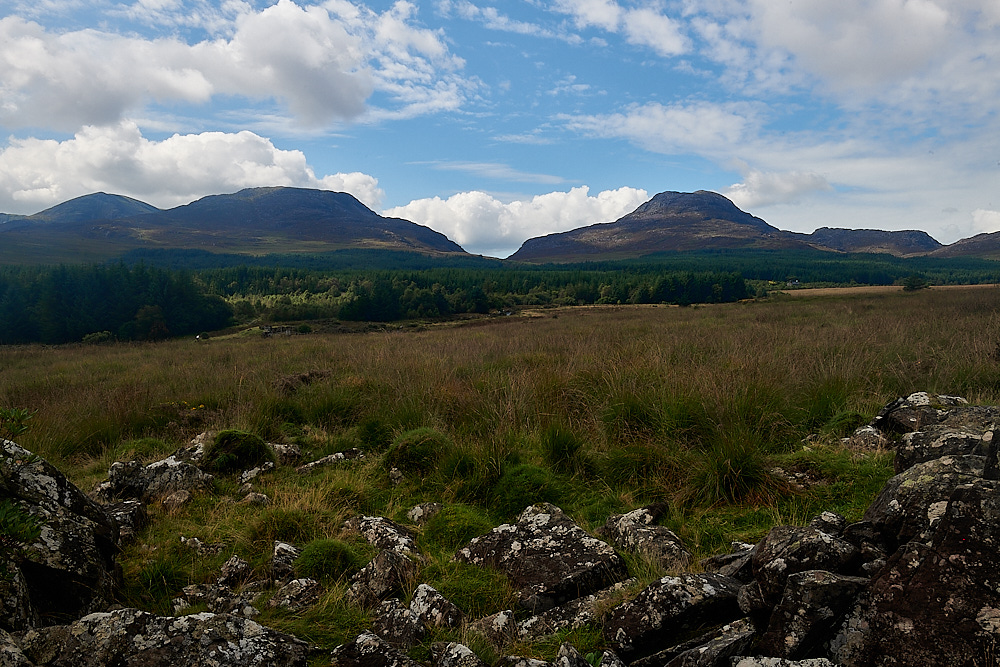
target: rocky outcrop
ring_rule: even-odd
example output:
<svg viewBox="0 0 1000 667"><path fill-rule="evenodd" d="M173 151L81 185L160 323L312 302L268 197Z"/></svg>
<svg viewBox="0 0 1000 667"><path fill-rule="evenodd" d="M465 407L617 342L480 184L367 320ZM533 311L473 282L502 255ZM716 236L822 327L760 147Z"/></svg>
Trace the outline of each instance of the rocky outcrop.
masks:
<svg viewBox="0 0 1000 667"><path fill-rule="evenodd" d="M178 491L192 492L207 489L213 480L212 475L204 472L195 465L172 455L168 458L143 466L139 461L115 462L108 471L108 479L98 484L95 490L96 497L103 502L127 499L137 499L145 503L150 503L164 498Z"/></svg>
<svg viewBox="0 0 1000 667"><path fill-rule="evenodd" d="M519 604L526 609L538 613L568 601L600 590L627 577L625 562L608 544L588 535L557 507L544 503L526 508L520 516L517 525L503 524L485 535L474 539L456 553L455 560L481 566L492 567L504 572L518 591Z"/></svg>
<svg viewBox="0 0 1000 667"><path fill-rule="evenodd" d="M651 506L638 509L628 513L609 517L599 534L607 538L617 550L641 555L668 570L678 570L687 567L691 559L691 554L678 536L664 526L655 525L662 512L663 507Z"/></svg>

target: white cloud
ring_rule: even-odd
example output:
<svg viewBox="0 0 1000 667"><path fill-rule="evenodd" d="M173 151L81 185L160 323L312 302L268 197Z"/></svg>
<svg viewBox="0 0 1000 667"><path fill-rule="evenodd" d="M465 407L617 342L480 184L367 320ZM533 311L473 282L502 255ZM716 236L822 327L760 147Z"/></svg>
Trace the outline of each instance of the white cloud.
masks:
<svg viewBox="0 0 1000 667"><path fill-rule="evenodd" d="M630 212L649 199L647 191L626 187L601 192L595 196L589 196L589 187L581 186L566 192L553 192L536 196L530 199L504 203L487 193L478 191L458 193L446 199L437 197L415 200L406 205L386 210L384 215L404 218L430 227L446 235L473 253L504 257L514 252L528 238L569 230L594 223L612 221Z"/></svg>
<svg viewBox="0 0 1000 667"><path fill-rule="evenodd" d="M974 234L987 233L991 233L1000 231L1000 211L989 210L985 209L977 209L972 212L972 229Z"/></svg>
<svg viewBox="0 0 1000 667"><path fill-rule="evenodd" d="M689 39L683 34L681 22L663 13L659 4L653 3L633 8L623 7L613 0L557 0L553 8L572 17L579 28L595 27L611 33L623 34L628 43L651 48L661 55L666 57L680 55L690 50Z"/></svg>
<svg viewBox="0 0 1000 667"><path fill-rule="evenodd" d="M431 162L427 164L437 170L450 171L458 171L473 174L483 178L503 180L514 182L522 182L544 184L557 184L564 183L565 179L559 176L525 172L521 171L502 163L474 162L460 162Z"/></svg>
<svg viewBox="0 0 1000 667"><path fill-rule="evenodd" d="M242 188L279 185L330 189L349 192L370 207L378 208L383 194L375 178L361 173L334 174L318 178L301 151L278 149L267 139L247 131L236 133L208 132L199 134L175 135L159 142L146 139L134 123L124 122L116 126L86 127L69 140L13 139L0 153L0 212L31 213L74 197L98 191L104 191L131 196L161 207L180 206L204 195L236 191Z"/></svg>
<svg viewBox="0 0 1000 667"><path fill-rule="evenodd" d="M722 192L739 207L744 210L776 204L794 203L801 195L816 192L829 191L833 189L823 176L815 173L799 171L781 172L765 172L750 168L744 174L743 182L731 186Z"/></svg>
<svg viewBox="0 0 1000 667"><path fill-rule="evenodd" d="M98 30L56 32L15 16L0 18L0 124L9 127L32 127L73 131L84 125L113 124L152 102L202 104L224 95L229 100L281 100L301 126L320 127L333 121L360 117L374 92L382 92L390 99L393 112L413 115L458 107L468 84L456 74L464 62L450 54L441 33L412 25L414 5L400 0L382 14L343 1L301 6L290 0L282 0L258 12L230 8L232 36L188 44L175 36L156 38L129 36ZM171 4L146 3L142 8L152 12L178 9Z"/></svg>

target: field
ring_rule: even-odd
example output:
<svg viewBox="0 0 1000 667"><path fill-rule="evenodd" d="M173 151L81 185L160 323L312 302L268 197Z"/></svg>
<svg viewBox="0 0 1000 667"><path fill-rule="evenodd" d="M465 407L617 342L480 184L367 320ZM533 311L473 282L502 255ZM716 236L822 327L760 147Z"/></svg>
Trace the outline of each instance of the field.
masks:
<svg viewBox="0 0 1000 667"><path fill-rule="evenodd" d="M341 540L360 560L369 552L340 526L353 513L381 514L406 523L405 511L420 501L441 501L450 511L419 538L429 560L421 576L474 615L510 607L510 592L495 576L448 562L461 542L513 518L527 504L544 499L559 505L591 532L610 515L660 500L669 506L664 521L700 557L728 550L731 540L755 541L776 523L801 524L827 508L856 521L891 473L891 454L845 446L841 439L895 397L923 390L963 396L976 403L1000 402L1000 288L951 288L905 293L840 292L700 307L631 306L542 309L530 317L493 318L440 327L404 327L370 334L246 335L137 344L0 347L0 406L36 410L19 444L50 459L86 491L103 478L114 460L162 458L203 430L237 429L302 446L306 461L357 446L367 459L305 475L281 468L254 485L272 499L266 509L241 505L235 477L220 476L213 491L172 514L153 507L154 522L121 557L127 581L121 602L168 614L171 598L187 583L211 580L221 562L237 552L264 573L274 538L305 546L321 540ZM302 615L265 611L262 621L330 648L365 626L367 616L342 604L343 572L325 572L329 593L317 607ZM202 559L178 542L178 534L228 545L220 555ZM662 574L652 565L632 558L629 566L642 582ZM553 657L557 643L523 647L525 654ZM585 651L600 645L599 635L585 633L572 639ZM396 487L387 476L391 464L403 469L405 480ZM773 469L799 475L800 487Z"/></svg>

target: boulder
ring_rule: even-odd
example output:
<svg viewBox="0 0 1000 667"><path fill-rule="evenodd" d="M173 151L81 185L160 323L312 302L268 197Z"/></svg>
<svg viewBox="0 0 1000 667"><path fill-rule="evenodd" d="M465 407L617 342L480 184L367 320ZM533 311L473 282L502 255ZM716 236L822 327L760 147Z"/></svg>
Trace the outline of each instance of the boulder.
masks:
<svg viewBox="0 0 1000 667"><path fill-rule="evenodd" d="M754 633L752 625L745 619L722 627L717 635L710 640L697 646L684 651L666 663L666 667L714 667L718 665L726 665L731 657L744 653L752 644Z"/></svg>
<svg viewBox="0 0 1000 667"><path fill-rule="evenodd" d="M400 649L407 650L421 641L426 632L423 624L414 615L409 608L403 606L398 598L392 598L382 602L374 612L371 627L373 632L388 643Z"/></svg>
<svg viewBox="0 0 1000 667"><path fill-rule="evenodd" d="M117 525L108 516L102 507L89 498L52 465L10 441L2 440L0 444L0 477L3 493L18 507L42 521L40 538L25 547L25 559L19 564L30 597L42 623L57 623L108 607L117 581L115 557L118 551L119 535Z"/></svg>
<svg viewBox="0 0 1000 667"><path fill-rule="evenodd" d="M737 657L731 659L730 663L731 667L838 667L828 659L822 658L808 659L797 661L771 657Z"/></svg>
<svg viewBox="0 0 1000 667"><path fill-rule="evenodd" d="M114 463L109 470L107 480L98 484L95 490L96 497L103 502L110 502L123 499L138 499L145 503L151 503L178 491L194 492L209 488L213 480L213 476L201 470L196 466L172 455L168 458L143 466L139 461L121 462Z"/></svg>
<svg viewBox="0 0 1000 667"><path fill-rule="evenodd" d="M20 647L11 635L4 630L0 629L0 666L5 667L36 667L23 653Z"/></svg>
<svg viewBox="0 0 1000 667"><path fill-rule="evenodd" d="M138 533L147 525L148 517L145 507L140 501L132 499L112 503L104 506L104 510L108 517L119 527L119 547L124 546L132 542Z"/></svg>
<svg viewBox="0 0 1000 667"><path fill-rule="evenodd" d="M556 659L552 663L553 667L592 667L585 657L571 644L567 642L563 642L558 650Z"/></svg>
<svg viewBox="0 0 1000 667"><path fill-rule="evenodd" d="M418 555L420 550L416 547L415 535L410 530L385 517L373 516L358 516L347 520L344 525L345 529L358 532L371 545L382 550L392 550L402 554Z"/></svg>
<svg viewBox="0 0 1000 667"><path fill-rule="evenodd" d="M249 580L253 573L253 569L249 562L239 556L234 554L221 566L219 576L217 580L218 584L234 588Z"/></svg>
<svg viewBox="0 0 1000 667"><path fill-rule="evenodd" d="M462 644L451 642L436 642L431 645L432 664L436 667L488 667L471 649Z"/></svg>
<svg viewBox="0 0 1000 667"><path fill-rule="evenodd" d="M414 618L425 627L429 629L443 627L456 627L461 623L463 615L460 609L432 587L426 584L420 584L415 591L410 604L409 609Z"/></svg>
<svg viewBox="0 0 1000 667"><path fill-rule="evenodd" d="M376 635L371 633L364 633L356 636L353 640L334 649L331 656L333 667L420 667L420 665Z"/></svg>
<svg viewBox="0 0 1000 667"><path fill-rule="evenodd" d="M871 426L886 434L901 434L920 430L929 425L941 423L957 408L966 407L968 403L965 398L933 394L926 392L917 392L905 398L900 398L884 406L873 420Z"/></svg>
<svg viewBox="0 0 1000 667"><path fill-rule="evenodd" d="M315 470L339 464L346 461L361 460L366 459L364 454L359 448L352 448L342 452L334 453L312 462L298 466L296 472L303 475L307 474Z"/></svg>
<svg viewBox="0 0 1000 667"><path fill-rule="evenodd" d="M503 647L516 639L520 635L518 626L513 610L504 610L473 622L472 627L481 633L496 647Z"/></svg>
<svg viewBox="0 0 1000 667"><path fill-rule="evenodd" d="M37 612L31 601L27 582L19 566L12 561L0 562L0 630L7 631L13 631L24 630L37 625L39 621ZM4 664L0 658L0 665Z"/></svg>
<svg viewBox="0 0 1000 667"><path fill-rule="evenodd" d="M610 516L599 532L602 537L606 537L611 543L618 550L643 556L659 564L667 570L685 569L690 562L692 555L678 536L664 526L655 525L657 520L662 511L659 507L649 506L623 514Z"/></svg>
<svg viewBox="0 0 1000 667"><path fill-rule="evenodd" d="M515 525L504 524L475 539L455 554L455 560L483 567L491 567L504 572L518 591L519 605L537 614L572 599L598 591L626 578L627 570L624 562L608 544L588 535L557 507L544 503L526 508Z"/></svg>
<svg viewBox="0 0 1000 667"><path fill-rule="evenodd" d="M254 605L259 597L259 593L253 592L245 592L237 593L227 586L216 584L193 584L182 588L182 597L174 599L174 613L179 614L197 604L204 604L209 612L220 614L229 614L250 619L255 618L261 614Z"/></svg>
<svg viewBox="0 0 1000 667"><path fill-rule="evenodd" d="M627 586L635 580L626 580L596 593L575 599L522 621L518 626L518 634L524 638L536 638L557 633L564 630L576 630L590 624L598 624L602 612L616 601L623 599Z"/></svg>
<svg viewBox="0 0 1000 667"><path fill-rule="evenodd" d="M300 611L308 608L316 604L324 591L322 586L317 580L306 578L292 579L277 591L268 603L270 608L280 608L292 611Z"/></svg>
<svg viewBox="0 0 1000 667"><path fill-rule="evenodd" d="M836 537L842 536L844 530L848 524L846 518L834 512L825 511L812 519L808 525L810 527Z"/></svg>
<svg viewBox="0 0 1000 667"><path fill-rule="evenodd" d="M868 582L866 578L843 576L820 570L812 570L793 574L788 577L782 598L771 616L767 630L758 643L758 651L765 655L794 659L805 658L825 640L842 619L847 610L852 607L858 595Z"/></svg>
<svg viewBox="0 0 1000 667"><path fill-rule="evenodd" d="M436 502L429 502L416 505L407 512L407 516L410 521L417 525L423 525L443 509L443 504Z"/></svg>
<svg viewBox="0 0 1000 667"><path fill-rule="evenodd" d="M418 565L414 560L398 551L384 548L377 556L353 576L345 597L349 602L365 607L373 607L394 593L401 593L417 575Z"/></svg>
<svg viewBox="0 0 1000 667"><path fill-rule="evenodd" d="M926 539L930 531L942 516L950 496L957 487L982 477L985 459L978 456L948 456L918 464L889 480L864 514L863 520L869 522L887 552L892 553L898 546L912 539Z"/></svg>
<svg viewBox="0 0 1000 667"><path fill-rule="evenodd" d="M703 559L698 563L704 571L714 572L737 579L743 583L747 583L753 580L752 556L755 545L734 542L732 546L733 550L727 554L721 554Z"/></svg>
<svg viewBox="0 0 1000 667"><path fill-rule="evenodd" d="M960 456L967 455L986 456L994 436L994 430L981 431L977 430L972 432L942 425L931 425L920 431L904 434L896 450L894 461L894 471L898 474L917 464L947 456Z"/></svg>
<svg viewBox="0 0 1000 667"><path fill-rule="evenodd" d="M182 489L173 492L162 498L160 502L163 508L169 513L173 512L190 503L193 497L190 491Z"/></svg>
<svg viewBox="0 0 1000 667"><path fill-rule="evenodd" d="M889 560L849 612L829 646L832 660L849 667L884 665L932 665L967 666L997 664L997 639L1000 634L1000 552L996 546L1000 541L1000 481L978 479L954 490L928 543L912 541L902 546Z"/></svg>
<svg viewBox="0 0 1000 667"><path fill-rule="evenodd" d="M266 667L274 665L305 667L309 651L306 643L291 636L271 630L250 620L224 614L203 613L179 617L162 617L134 609L121 609L110 612L89 614L71 624L30 630L15 636L24 655L34 664L55 667L176 667L180 665L195 667Z"/></svg>
<svg viewBox="0 0 1000 667"><path fill-rule="evenodd" d="M288 580L294 577L295 571L294 562L301 554L301 550L289 544L279 541L275 541L272 555L271 566L271 577L276 581L280 582Z"/></svg>
<svg viewBox="0 0 1000 667"><path fill-rule="evenodd" d="M701 573L664 577L648 586L632 600L612 609L605 620L603 631L605 638L617 654L628 663L641 656L648 655L677 643L681 636L708 624L722 624L738 619L741 615L736 599L741 585L737 580L714 573Z"/></svg>
<svg viewBox="0 0 1000 667"><path fill-rule="evenodd" d="M780 601L788 577L794 573L818 569L839 573L853 574L860 564L858 549L851 543L811 527L777 526L771 530L754 550L752 561L754 578L759 587L764 602L772 607Z"/></svg>

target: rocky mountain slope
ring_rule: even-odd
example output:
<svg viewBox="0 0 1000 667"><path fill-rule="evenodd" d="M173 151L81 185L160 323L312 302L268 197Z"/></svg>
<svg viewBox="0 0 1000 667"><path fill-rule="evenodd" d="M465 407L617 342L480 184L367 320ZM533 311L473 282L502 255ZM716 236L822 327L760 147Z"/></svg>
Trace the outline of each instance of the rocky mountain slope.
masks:
<svg viewBox="0 0 1000 667"><path fill-rule="evenodd" d="M849 229L822 227L809 234L798 235L804 240L816 247L849 253L884 253L899 256L912 256L932 253L944 246L925 232L916 230L888 231L865 229Z"/></svg>
<svg viewBox="0 0 1000 667"><path fill-rule="evenodd" d="M301 188L274 187L248 189L232 194L210 196L173 209L162 210L130 198L100 193L77 198L31 216L7 216L6 222L0 220L0 262L19 263L27 260L39 262L100 260L112 258L137 248L178 248L254 254L286 252L319 252L344 248L375 248L434 253L464 253L463 249L442 234L405 220L383 217L370 210L350 194Z"/></svg>

